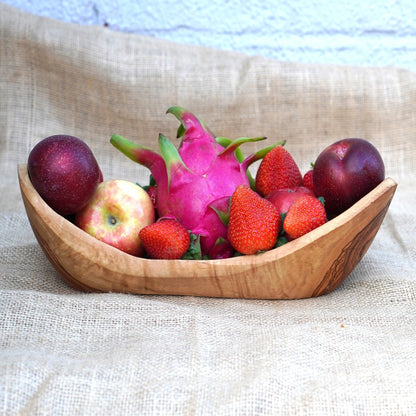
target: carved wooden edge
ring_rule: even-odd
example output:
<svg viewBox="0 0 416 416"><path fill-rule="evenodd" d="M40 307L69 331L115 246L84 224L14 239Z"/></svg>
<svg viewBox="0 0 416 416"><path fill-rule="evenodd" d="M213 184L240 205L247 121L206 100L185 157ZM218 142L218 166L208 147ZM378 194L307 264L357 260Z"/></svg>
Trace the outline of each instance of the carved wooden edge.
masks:
<svg viewBox="0 0 416 416"><path fill-rule="evenodd" d="M349 274L364 255L374 238L382 222L397 185L391 180L389 180L383 189L374 194L374 199L379 199L384 191L385 192L384 188L391 194L389 202L370 222L359 234L354 240L345 245L336 261L323 277L311 296L318 296L328 293L336 288ZM55 254L53 248L49 247L48 242L39 235L36 224L32 222L30 212L36 211L31 201L27 200L26 195L22 192L23 198L30 222L35 235L45 254L59 275L72 287L78 290L89 292L99 292L104 291L97 288L94 288L80 281L79 277L71 275L65 268ZM280 250L277 258L273 250L264 254L262 258L268 261L278 260L280 254L283 258L290 251L288 247L284 246L274 250ZM238 293L238 296L230 296L230 291L228 287L227 295L223 292L222 297L254 298L275 299L273 297L259 297L250 292ZM18 169L20 182L21 176L28 182L27 165L19 165ZM343 223L347 218L351 219L351 214L349 213L337 219L332 220L335 228L337 224ZM324 229L327 224L322 227L322 232L318 230L314 230L313 234L318 236L327 233ZM207 295L220 298L223 288L219 281L217 285L219 290L218 295ZM260 257L253 257L253 268L260 263ZM163 294L168 295L173 293L164 293L154 292L150 287L149 294ZM232 261L223 261L222 265L232 266ZM295 250L302 248L302 244L295 243L292 247L299 246ZM217 279L215 267L210 270L214 272L214 280ZM203 294L190 293L190 295L199 296L207 296ZM149 278L152 283L155 280L154 276ZM124 293L138 293L127 290ZM35 191L30 188L29 192L35 194ZM59 216L60 221L68 221ZM149 280L144 276L145 283ZM30 187L29 182L24 185ZM274 297L279 300L281 297ZM32 209L29 209L29 203ZM38 194L34 195L39 198ZM144 285L146 290L147 284ZM295 297L287 297L289 299ZM146 263L145 259L142 260Z"/></svg>
<svg viewBox="0 0 416 416"><path fill-rule="evenodd" d="M339 286L350 274L355 268L366 253L374 239L388 210L390 203L390 201L385 208L381 210L375 218L365 227L358 233L356 237L345 246L336 260L327 272L320 283L316 288L312 295L312 297L320 296L329 293Z"/></svg>

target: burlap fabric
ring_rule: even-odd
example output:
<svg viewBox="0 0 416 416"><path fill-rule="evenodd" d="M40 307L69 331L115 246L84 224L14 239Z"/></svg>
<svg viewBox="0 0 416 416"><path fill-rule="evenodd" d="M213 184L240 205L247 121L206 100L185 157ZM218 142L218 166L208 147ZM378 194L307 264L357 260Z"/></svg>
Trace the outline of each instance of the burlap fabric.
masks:
<svg viewBox="0 0 416 416"><path fill-rule="evenodd" d="M0 414L9 415L416 415L416 287L415 190L416 74L394 68L366 68L285 63L200 47L186 46L97 27L80 27L26 14L0 3L0 219ZM66 285L57 275L39 248L28 222L19 193L16 171L17 164L26 162L30 150L42 137L63 132L83 138L92 148L107 179L116 177L142 181L148 173L110 146L109 137L116 132L155 148L159 131L174 139L178 121L164 112L172 105L180 105L198 114L216 134L230 137L267 135L269 142L287 138L287 146L304 172L324 146L344 137L363 137L375 143L384 157L387 175L398 181L398 189L381 229L365 257L341 287L326 296L306 300L274 301L79 293ZM246 155L255 147L244 146Z"/></svg>

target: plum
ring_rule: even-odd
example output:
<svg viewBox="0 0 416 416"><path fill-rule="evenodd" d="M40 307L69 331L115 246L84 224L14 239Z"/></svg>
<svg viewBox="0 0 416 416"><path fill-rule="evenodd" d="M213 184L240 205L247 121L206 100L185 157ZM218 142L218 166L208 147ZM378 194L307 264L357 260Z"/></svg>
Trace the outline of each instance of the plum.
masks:
<svg viewBox="0 0 416 416"><path fill-rule="evenodd" d="M286 213L291 205L299 198L306 195L315 196L312 190L303 186L298 186L300 187L278 189L273 191L266 197L269 201L273 203L280 213L282 214Z"/></svg>
<svg viewBox="0 0 416 416"><path fill-rule="evenodd" d="M350 207L384 180L385 174L385 170L384 163L380 154L376 147L367 140L359 138L347 138L338 141L330 145L321 152L314 164L313 173L313 185L316 196L324 198L326 212L329 217L335 217Z"/></svg>
<svg viewBox="0 0 416 416"><path fill-rule="evenodd" d="M65 216L74 214L84 208L95 192L102 179L102 173L95 157L86 143L77 137L66 135L54 135L43 139L33 147L28 158L28 172L33 186L49 206L58 213Z"/></svg>

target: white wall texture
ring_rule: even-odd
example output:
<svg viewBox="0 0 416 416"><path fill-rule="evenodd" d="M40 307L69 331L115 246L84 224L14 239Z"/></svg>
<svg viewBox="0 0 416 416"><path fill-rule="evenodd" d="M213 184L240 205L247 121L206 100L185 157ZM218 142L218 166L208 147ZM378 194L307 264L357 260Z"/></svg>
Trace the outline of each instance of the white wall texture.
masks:
<svg viewBox="0 0 416 416"><path fill-rule="evenodd" d="M301 62L380 66L397 66L416 71L416 0L410 0L251 0L244 1L226 0L200 0L184 2L171 0L134 1L127 0L0 0L11 5L35 14L73 23L83 24L106 25L109 29L141 34L188 44L197 44L227 50L235 50L251 55L261 55L278 60Z"/></svg>

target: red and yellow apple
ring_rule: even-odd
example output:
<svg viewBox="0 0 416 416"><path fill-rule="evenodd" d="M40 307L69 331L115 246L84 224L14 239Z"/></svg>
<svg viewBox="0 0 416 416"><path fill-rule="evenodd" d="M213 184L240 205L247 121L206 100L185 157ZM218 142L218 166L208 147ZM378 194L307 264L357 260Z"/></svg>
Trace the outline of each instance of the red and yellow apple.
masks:
<svg viewBox="0 0 416 416"><path fill-rule="evenodd" d="M100 184L85 208L78 212L75 218L75 224L84 231L98 239L122 251L135 256L141 256L145 254L139 236L139 230L155 221L155 211L151 199L146 191L135 183L120 179L106 180Z"/></svg>

